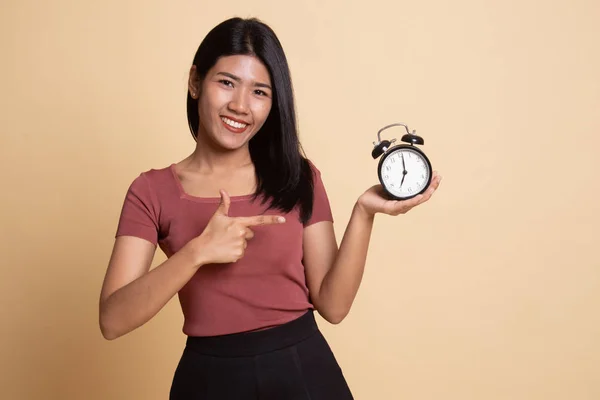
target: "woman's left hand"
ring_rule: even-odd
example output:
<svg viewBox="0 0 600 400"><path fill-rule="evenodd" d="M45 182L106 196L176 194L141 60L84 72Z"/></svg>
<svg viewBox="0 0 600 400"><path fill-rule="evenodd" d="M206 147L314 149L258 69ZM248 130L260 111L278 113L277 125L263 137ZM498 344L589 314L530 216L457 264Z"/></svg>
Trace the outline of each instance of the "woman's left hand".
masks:
<svg viewBox="0 0 600 400"><path fill-rule="evenodd" d="M380 184L372 186L359 197L357 205L367 213L372 216L378 213L382 213L395 216L400 214L404 214L416 206L429 200L440 184L441 176L436 172L434 172L430 185L424 193L407 200L399 201L389 200L385 197L382 186Z"/></svg>

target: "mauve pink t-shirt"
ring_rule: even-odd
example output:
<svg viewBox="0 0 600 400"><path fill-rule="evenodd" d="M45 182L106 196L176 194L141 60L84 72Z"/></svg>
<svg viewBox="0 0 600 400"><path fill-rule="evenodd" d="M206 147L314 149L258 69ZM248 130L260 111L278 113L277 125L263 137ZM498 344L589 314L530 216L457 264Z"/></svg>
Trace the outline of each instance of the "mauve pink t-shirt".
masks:
<svg viewBox="0 0 600 400"><path fill-rule="evenodd" d="M287 214L275 209L268 210L257 200L253 203L250 196L231 196L229 216L250 216L264 214L285 215L286 223L252 227L255 235L248 243L244 257L235 263L203 265L178 294L184 317L183 333L190 336L208 336L228 334L267 328L291 321L312 308L305 279L302 244L304 227L320 221L333 221L329 201L318 169L311 163L315 179L313 215L305 225L300 222L298 208ZM188 241L202 233L219 204L220 198L195 197L186 193L175 171L175 163L167 167L145 171L134 179L127 191L118 224L116 236L130 235L145 239L160 247L168 258L184 246Z"/></svg>

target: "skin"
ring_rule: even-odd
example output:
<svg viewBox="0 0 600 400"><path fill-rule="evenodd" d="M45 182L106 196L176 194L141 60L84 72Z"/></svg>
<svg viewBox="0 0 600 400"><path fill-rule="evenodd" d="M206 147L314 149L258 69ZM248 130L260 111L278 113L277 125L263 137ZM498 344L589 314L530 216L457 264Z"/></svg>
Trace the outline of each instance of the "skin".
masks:
<svg viewBox="0 0 600 400"><path fill-rule="evenodd" d="M220 59L203 80L199 80L194 66L190 70L189 93L198 100L198 110L202 123L199 128L196 148L192 154L176 164L176 170L186 192L196 196L221 197L221 203L201 235L189 241L182 249L155 268L150 270L156 247L146 240L129 236L121 236L115 239L100 297L100 327L104 338L111 340L131 332L151 319L192 277L205 264L235 262L244 256L244 252L253 235L252 226L285 223L284 217L273 215L236 218L228 216L231 195L242 195L254 192L255 178L248 145L250 140L260 129L266 120L272 107L271 81L267 69L259 60L250 56L228 56ZM398 216L429 200L439 185L441 177L435 172L430 187L424 194L407 201L389 201L382 196L380 184L372 186L358 198L339 247L335 235L332 222L323 221L307 227L303 234L303 248L306 278L313 304L323 318L334 324L341 322L349 312L362 280L374 219L377 213ZM243 133L233 133L223 125L222 116L249 123Z"/></svg>

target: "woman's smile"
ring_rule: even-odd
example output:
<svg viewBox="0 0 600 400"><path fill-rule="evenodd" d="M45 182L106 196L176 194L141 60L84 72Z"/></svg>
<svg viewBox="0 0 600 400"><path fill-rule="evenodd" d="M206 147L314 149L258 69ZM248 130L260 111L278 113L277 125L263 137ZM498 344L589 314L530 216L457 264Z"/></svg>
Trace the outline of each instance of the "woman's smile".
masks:
<svg viewBox="0 0 600 400"><path fill-rule="evenodd" d="M229 117L221 116L221 120L223 124L223 126L233 133L238 134L245 132L249 125L249 124L239 120Z"/></svg>

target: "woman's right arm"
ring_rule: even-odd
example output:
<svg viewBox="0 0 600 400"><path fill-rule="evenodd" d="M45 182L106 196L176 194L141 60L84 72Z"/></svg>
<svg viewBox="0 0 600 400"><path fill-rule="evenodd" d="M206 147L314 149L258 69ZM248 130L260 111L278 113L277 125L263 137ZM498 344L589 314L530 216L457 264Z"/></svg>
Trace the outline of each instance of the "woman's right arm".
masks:
<svg viewBox="0 0 600 400"><path fill-rule="evenodd" d="M134 330L148 321L161 310L164 306L191 278L202 263L195 254L186 247L173 255L157 267L149 271L156 248L153 244L143 239L131 236L118 236L115 242L100 295L100 328L104 337L109 340L113 340Z"/></svg>
<svg viewBox="0 0 600 400"><path fill-rule="evenodd" d="M144 239L131 236L117 236L113 249L100 295L100 328L104 337L109 340L115 339L132 331L147 322L162 309L167 302L189 281L201 266L210 263L230 263L239 260L244 254L248 239L253 238L252 226L270 224L280 224L286 220L280 216L265 215L246 217L228 217L230 198L226 192L222 191L220 204L201 235L192 239L181 249L155 268L149 271L156 248L154 244Z"/></svg>

